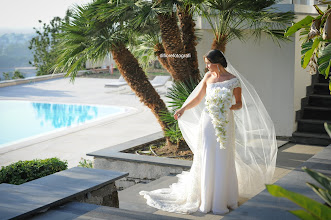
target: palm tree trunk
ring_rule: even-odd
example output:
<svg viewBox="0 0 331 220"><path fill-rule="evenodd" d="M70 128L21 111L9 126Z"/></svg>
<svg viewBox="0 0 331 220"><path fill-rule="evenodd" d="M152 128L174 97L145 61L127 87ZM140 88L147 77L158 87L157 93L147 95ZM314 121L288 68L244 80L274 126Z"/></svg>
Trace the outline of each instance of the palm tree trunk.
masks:
<svg viewBox="0 0 331 220"><path fill-rule="evenodd" d="M222 51L224 54L226 50L227 39L227 36L226 35L222 35L220 36L216 34L212 44L211 49L216 49Z"/></svg>
<svg viewBox="0 0 331 220"><path fill-rule="evenodd" d="M162 44L159 43L154 46L154 52L155 54L158 58L158 60L163 67L170 73L171 71L170 66L168 62L168 59L166 57L162 57L159 55L164 54L165 54L165 52Z"/></svg>
<svg viewBox="0 0 331 220"><path fill-rule="evenodd" d="M175 81L183 81L187 80L188 76L190 75L190 71L188 63L186 58L174 57L169 56L184 55L185 53L184 47L181 38L180 31L178 26L176 17L174 13L169 14L163 13L165 14L158 14L158 19L160 27L161 32L161 36L164 49L167 56L167 60L170 67L170 73Z"/></svg>
<svg viewBox="0 0 331 220"><path fill-rule="evenodd" d="M142 68L140 67L138 62L136 58L132 54L125 46L124 44L119 44L113 48L112 52L113 58L119 70L123 77L131 88L140 99L140 101L146 105L150 109L157 119L162 128L164 132L168 126L168 125L160 119L160 112L162 111L169 112L165 104L159 95L151 84Z"/></svg>
<svg viewBox="0 0 331 220"><path fill-rule="evenodd" d="M192 17L192 15L189 11L189 6L183 7L178 6L177 14L180 22L181 33L185 53L190 55L191 56L187 59L191 74L190 74L192 78L198 81L202 80L201 79L199 72L200 72L198 66L198 61L196 47L197 44L196 39L197 39L195 33L195 23Z"/></svg>

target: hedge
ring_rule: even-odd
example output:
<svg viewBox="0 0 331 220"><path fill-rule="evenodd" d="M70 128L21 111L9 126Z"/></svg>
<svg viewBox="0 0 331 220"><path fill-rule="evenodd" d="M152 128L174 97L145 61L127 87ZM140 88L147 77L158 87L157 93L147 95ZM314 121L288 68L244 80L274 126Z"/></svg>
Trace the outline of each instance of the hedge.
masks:
<svg viewBox="0 0 331 220"><path fill-rule="evenodd" d="M7 166L2 166L0 173L0 183L6 183L19 185L29 181L33 180L67 169L67 161L62 161L57 158L51 158L47 159L37 159L29 161L19 161L15 163L11 164Z"/></svg>

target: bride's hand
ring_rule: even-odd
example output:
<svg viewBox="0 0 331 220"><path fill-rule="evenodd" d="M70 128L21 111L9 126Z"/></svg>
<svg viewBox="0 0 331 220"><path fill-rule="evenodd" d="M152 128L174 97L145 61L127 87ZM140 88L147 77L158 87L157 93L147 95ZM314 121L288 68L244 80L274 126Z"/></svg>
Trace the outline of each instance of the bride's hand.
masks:
<svg viewBox="0 0 331 220"><path fill-rule="evenodd" d="M179 120L177 119L182 116L185 110L186 109L180 108L182 109L178 109L175 113L174 116L175 120Z"/></svg>

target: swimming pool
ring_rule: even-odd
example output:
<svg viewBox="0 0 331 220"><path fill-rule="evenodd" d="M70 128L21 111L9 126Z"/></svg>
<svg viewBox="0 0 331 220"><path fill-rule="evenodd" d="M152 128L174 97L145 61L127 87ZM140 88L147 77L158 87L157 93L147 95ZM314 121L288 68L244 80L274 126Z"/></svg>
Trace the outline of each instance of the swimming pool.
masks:
<svg viewBox="0 0 331 220"><path fill-rule="evenodd" d="M0 100L0 148L25 140L40 136L48 133L73 127L97 120L112 116L114 116L128 112L128 108L113 106L87 105L68 104L46 103L22 101Z"/></svg>

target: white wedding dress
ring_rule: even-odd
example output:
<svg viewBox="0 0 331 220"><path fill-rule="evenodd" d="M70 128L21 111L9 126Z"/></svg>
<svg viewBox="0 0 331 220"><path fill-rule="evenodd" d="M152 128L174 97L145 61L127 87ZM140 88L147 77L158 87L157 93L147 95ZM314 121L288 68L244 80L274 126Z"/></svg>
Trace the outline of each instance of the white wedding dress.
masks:
<svg viewBox="0 0 331 220"><path fill-rule="evenodd" d="M199 117L197 140L193 141L198 145L193 149L194 156L192 166L189 172L185 171L178 175L178 182L173 184L168 188L151 191L141 191L140 195L147 199L147 204L158 209L170 212L174 212L186 214L198 211L205 213L212 211L215 214L224 214L229 212L229 208L233 209L237 207L238 203L238 183L235 159L235 127L233 110L226 111L226 118L228 122L226 125L226 139L223 148L217 140L212 119L206 108L202 103L203 108ZM232 94L234 103L233 89L240 86L240 81L237 77L223 82L212 83L207 85L206 96L216 88L226 88L230 90ZM183 117L186 113L184 111Z"/></svg>

